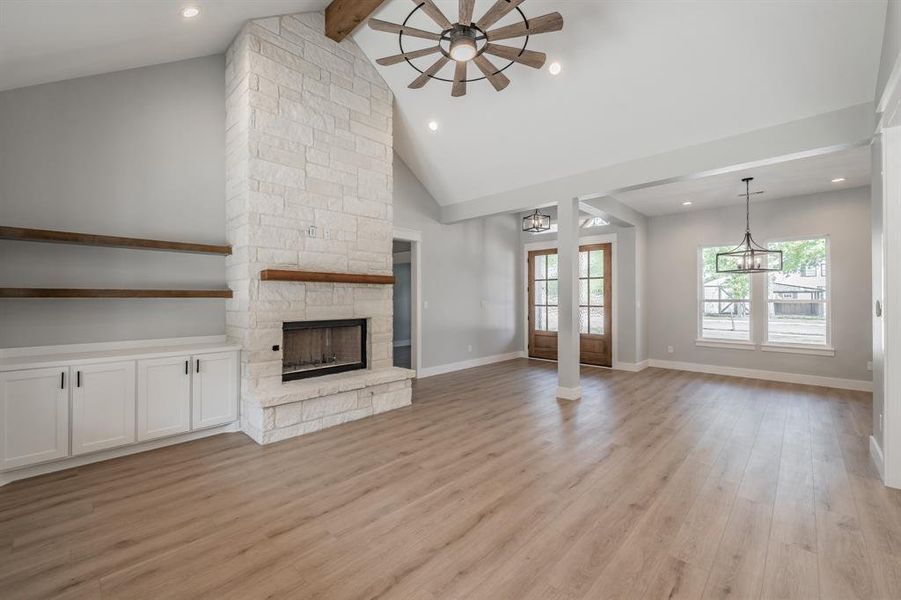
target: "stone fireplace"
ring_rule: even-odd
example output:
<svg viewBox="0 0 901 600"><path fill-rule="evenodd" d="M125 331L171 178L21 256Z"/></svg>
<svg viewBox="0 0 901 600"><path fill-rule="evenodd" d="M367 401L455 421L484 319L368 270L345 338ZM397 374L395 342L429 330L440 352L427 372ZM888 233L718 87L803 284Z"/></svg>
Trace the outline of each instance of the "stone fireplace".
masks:
<svg viewBox="0 0 901 600"><path fill-rule="evenodd" d="M261 271L271 269L383 276L392 275L393 216L392 211L392 94L370 62L350 38L338 44L325 37L323 13L306 13L258 20L247 23L226 53L226 159L228 238L234 249L227 262L227 279L235 297L227 305L227 334L243 345L241 372L242 429L261 445L410 405L412 371L392 367L392 285L358 283L324 283L262 280Z"/></svg>

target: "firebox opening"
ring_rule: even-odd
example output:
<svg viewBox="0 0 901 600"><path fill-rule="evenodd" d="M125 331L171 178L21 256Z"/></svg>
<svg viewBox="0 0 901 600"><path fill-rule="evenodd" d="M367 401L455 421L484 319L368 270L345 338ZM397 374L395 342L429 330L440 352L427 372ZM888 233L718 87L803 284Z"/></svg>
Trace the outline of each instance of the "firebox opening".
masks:
<svg viewBox="0 0 901 600"><path fill-rule="evenodd" d="M283 326L283 351L282 380L287 381L367 368L366 344L367 338L366 319L349 319L344 320L285 322Z"/></svg>

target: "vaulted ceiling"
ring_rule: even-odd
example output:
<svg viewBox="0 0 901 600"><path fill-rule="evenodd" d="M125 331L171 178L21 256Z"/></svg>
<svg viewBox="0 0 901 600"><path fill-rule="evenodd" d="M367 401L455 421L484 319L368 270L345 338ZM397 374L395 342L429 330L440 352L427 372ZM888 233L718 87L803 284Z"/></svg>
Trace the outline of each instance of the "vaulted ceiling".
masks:
<svg viewBox="0 0 901 600"><path fill-rule="evenodd" d="M466 97L451 98L449 84L433 81L418 91L406 88L416 74L407 64L378 68L396 94L396 150L438 201L445 206L663 152L771 126L873 100L886 6L885 0L833 0L826 2L731 0L650 2L635 0L527 0L520 6L529 18L558 10L565 17L564 31L530 37L528 48L545 52L564 67L558 77L517 64L506 71L513 83L499 94L486 81L470 84ZM0 90L222 52L245 20L277 14L325 9L329 0L193 0L203 17L194 23L177 17L183 0L67 0L3 0L0 4ZM372 59L398 53L397 37L362 26L353 38ZM374 16L399 23L416 4L409 0L386 0ZM438 0L438 4L452 20L457 13L457 0ZM419 14L410 24L436 31L435 25ZM476 0L476 17L489 8L495 0ZM432 119L440 124L437 133L427 128ZM418 62L423 67L433 62L430 56ZM512 14L497 24L513 22Z"/></svg>
<svg viewBox="0 0 901 600"><path fill-rule="evenodd" d="M516 64L507 71L513 83L498 93L486 82L470 84L466 97L451 98L449 84L433 81L418 91L406 88L417 74L406 64L378 68L396 94L396 150L441 205L448 205L650 155L787 122L873 100L886 7L884 1L713 1L709 2L571 1L527 0L520 6L529 18L558 10L566 20L563 32L532 36L528 48L541 51L564 66L559 77ZM371 59L398 53L397 36L361 28L353 36ZM415 4L409 0L387 0L375 17L400 23ZM449 17L457 14L457 2L436 2ZM411 25L437 31L435 25L417 15ZM488 8L494 0L476 0L476 16ZM423 68L435 61L433 56L417 61ZM426 125L433 119L440 125L434 134Z"/></svg>

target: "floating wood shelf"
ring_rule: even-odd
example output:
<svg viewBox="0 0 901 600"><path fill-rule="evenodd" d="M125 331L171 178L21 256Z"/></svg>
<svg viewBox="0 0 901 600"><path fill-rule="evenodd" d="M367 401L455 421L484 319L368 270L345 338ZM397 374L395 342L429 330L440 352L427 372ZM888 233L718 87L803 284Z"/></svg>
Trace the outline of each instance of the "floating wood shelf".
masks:
<svg viewBox="0 0 901 600"><path fill-rule="evenodd" d="M268 281L309 282L365 284L391 285L395 283L395 276L344 273L331 273L288 270L266 269L261 272L261 280Z"/></svg>
<svg viewBox="0 0 901 600"><path fill-rule="evenodd" d="M84 233L0 226L0 239L37 242L61 243L66 244L126 248L161 251L230 255L232 250L230 245L216 245L180 242L89 234Z"/></svg>
<svg viewBox="0 0 901 600"><path fill-rule="evenodd" d="M232 298L233 294L229 289L222 290L166 289L98 289L76 288L7 288L0 288L0 298L141 298Z"/></svg>

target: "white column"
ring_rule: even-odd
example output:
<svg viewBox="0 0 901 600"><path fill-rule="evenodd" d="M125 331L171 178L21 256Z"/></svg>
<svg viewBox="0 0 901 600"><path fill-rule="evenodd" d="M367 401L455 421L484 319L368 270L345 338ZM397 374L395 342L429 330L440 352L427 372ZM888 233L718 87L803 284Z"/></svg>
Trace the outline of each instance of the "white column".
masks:
<svg viewBox="0 0 901 600"><path fill-rule="evenodd" d="M882 393L884 405L883 432L884 482L888 487L901 488L901 259L901 168L901 126L883 129L882 146L883 150L882 165L883 201L882 212L883 241L882 252L883 264L882 331L884 348ZM880 389L876 391L874 401L878 398ZM876 317L878 327L880 317ZM880 425L877 421L874 430Z"/></svg>
<svg viewBox="0 0 901 600"><path fill-rule="evenodd" d="M581 397L579 364L578 279L578 267L579 203L576 198L558 203L558 381L557 398L575 400Z"/></svg>

